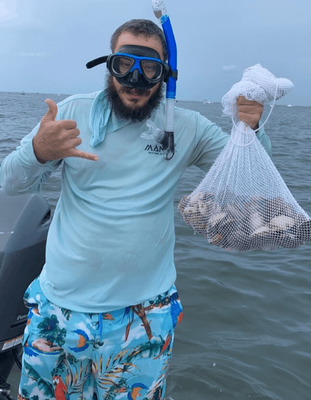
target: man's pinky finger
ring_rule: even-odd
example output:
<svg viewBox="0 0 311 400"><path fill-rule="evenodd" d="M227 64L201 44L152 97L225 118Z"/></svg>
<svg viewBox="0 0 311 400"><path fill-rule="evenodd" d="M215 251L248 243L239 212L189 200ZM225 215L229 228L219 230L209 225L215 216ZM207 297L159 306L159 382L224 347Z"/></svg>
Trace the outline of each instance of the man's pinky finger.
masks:
<svg viewBox="0 0 311 400"><path fill-rule="evenodd" d="M78 150L76 150L72 156L90 160L93 161L98 161L98 156L90 153L85 152Z"/></svg>

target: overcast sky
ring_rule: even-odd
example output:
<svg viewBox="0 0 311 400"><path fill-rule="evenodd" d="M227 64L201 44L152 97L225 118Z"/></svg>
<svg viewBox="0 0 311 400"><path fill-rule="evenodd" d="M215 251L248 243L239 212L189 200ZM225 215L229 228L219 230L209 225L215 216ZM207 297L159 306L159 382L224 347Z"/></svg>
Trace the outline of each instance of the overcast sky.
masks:
<svg viewBox="0 0 311 400"><path fill-rule="evenodd" d="M177 98L181 100L205 100L219 101L232 85L240 80L244 69L257 63L268 69L277 76L291 79L296 86L278 104L311 105L311 25L310 21L311 9L311 0L165 0L172 23L178 47L178 60L179 78L177 88ZM111 34L122 23L133 18L144 18L157 21L153 14L150 0L0 0L0 91L16 91L71 94L93 92L103 88L105 79L106 67L102 65L90 70L85 69L86 62L99 56L110 54L109 43Z"/></svg>

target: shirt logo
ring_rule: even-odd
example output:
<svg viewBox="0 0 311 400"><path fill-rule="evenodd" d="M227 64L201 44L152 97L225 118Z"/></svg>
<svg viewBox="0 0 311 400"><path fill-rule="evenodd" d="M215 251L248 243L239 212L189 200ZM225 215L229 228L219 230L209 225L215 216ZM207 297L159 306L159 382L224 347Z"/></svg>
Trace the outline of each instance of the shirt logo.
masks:
<svg viewBox="0 0 311 400"><path fill-rule="evenodd" d="M147 145L145 148L145 152L146 150L149 154L162 155L164 154L164 151L163 146L162 146L158 144L154 145L148 144Z"/></svg>
<svg viewBox="0 0 311 400"><path fill-rule="evenodd" d="M17 321L22 320L27 318L28 314L24 314L26 315L19 315L16 319Z"/></svg>

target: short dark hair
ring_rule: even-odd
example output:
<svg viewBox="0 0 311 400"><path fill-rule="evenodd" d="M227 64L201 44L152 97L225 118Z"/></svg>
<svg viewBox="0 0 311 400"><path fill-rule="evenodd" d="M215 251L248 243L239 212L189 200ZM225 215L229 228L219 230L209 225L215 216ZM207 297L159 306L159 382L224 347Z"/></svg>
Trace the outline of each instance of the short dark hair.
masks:
<svg viewBox="0 0 311 400"><path fill-rule="evenodd" d="M115 50L117 41L120 35L124 32L128 32L135 36L142 36L146 38L149 38L153 36L157 37L160 43L162 44L164 60L167 61L167 49L165 37L163 31L155 23L150 20L140 19L133 19L123 24L118 28L116 30L111 37L110 46L113 53Z"/></svg>

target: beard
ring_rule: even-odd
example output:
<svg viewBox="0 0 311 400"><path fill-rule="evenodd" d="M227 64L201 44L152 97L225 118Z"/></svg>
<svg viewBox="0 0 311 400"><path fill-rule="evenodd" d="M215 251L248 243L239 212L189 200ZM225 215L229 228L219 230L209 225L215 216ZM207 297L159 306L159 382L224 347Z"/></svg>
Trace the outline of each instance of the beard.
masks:
<svg viewBox="0 0 311 400"><path fill-rule="evenodd" d="M126 120L130 120L133 122L141 122L151 117L153 111L157 109L163 97L164 88L164 84L161 82L157 90L154 92L145 105L136 108L126 106L121 99L118 94L115 87L112 75L109 74L107 77L106 86L107 98L110 104L112 110L118 118ZM150 90L146 89L130 88L131 87L122 86L121 88L122 92L127 93L134 93L139 95L148 97L150 94ZM132 104L135 104L134 100Z"/></svg>

